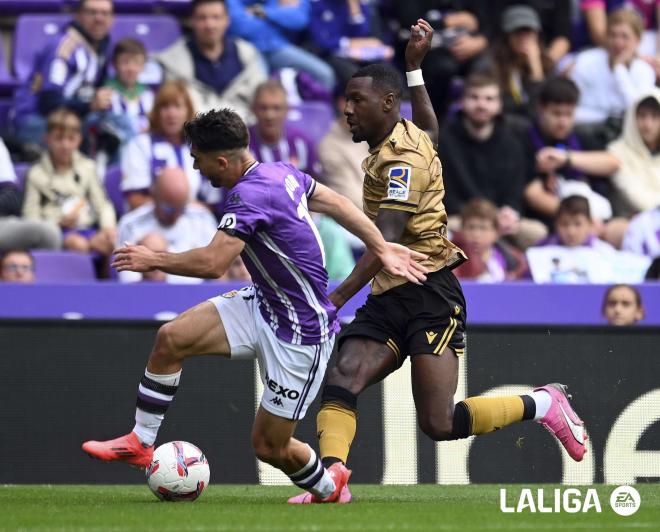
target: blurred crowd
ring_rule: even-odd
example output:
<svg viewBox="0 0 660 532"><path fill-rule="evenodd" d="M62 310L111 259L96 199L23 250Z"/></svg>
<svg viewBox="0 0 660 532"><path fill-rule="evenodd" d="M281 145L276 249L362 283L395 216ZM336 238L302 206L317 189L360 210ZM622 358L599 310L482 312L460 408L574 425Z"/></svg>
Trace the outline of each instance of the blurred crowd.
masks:
<svg viewBox="0 0 660 532"><path fill-rule="evenodd" d="M59 249L90 256L99 278L117 277L107 266L114 246L129 241L160 250L181 251L208 243L222 213L223 196L195 168L183 135L183 124L198 112L219 107L233 107L250 124L250 148L260 161L289 161L361 206L362 162L369 147L353 143L343 117L343 87L359 66L376 61L390 62L404 71L402 60L411 25L421 16L434 26L433 45L423 64L424 78L442 129L438 147L446 189L445 203L451 236L472 259L456 270L458 277L484 282L526 280L561 283L635 283L660 279L660 90L656 86L660 72L659 21L660 1L523 0L193 0L181 22L182 36L156 51L147 39L110 39L115 17L112 0L84 0L76 4L70 20L35 56L30 76L13 89L11 109L0 138L0 252L23 259L12 266L16 274L34 267L18 250ZM327 250L330 279L339 280L349 273L363 249L330 219L315 217ZM185 282L183 278L153 274L121 274L119 281ZM308 117L305 109L326 109L327 124ZM227 278L247 279L245 268L237 263Z"/></svg>

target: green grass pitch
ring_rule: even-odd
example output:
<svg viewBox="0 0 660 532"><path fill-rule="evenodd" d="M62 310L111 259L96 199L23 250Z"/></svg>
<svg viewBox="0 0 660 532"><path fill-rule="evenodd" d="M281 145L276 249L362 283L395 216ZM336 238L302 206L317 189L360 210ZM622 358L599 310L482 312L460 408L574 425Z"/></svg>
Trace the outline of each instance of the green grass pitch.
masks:
<svg viewBox="0 0 660 532"><path fill-rule="evenodd" d="M609 496L615 486L596 486L603 511L576 514L562 513L540 513L502 514L499 508L499 485L444 486L434 485L394 486L352 485L355 501L347 505L290 506L285 503L287 497L297 493L296 487L211 485L197 502L191 503L165 503L157 501L145 485L83 486L58 485L0 486L0 530L158 531L343 531L516 530L660 530L660 484L641 484L636 486L641 496L641 506L637 513L629 517L617 516L609 507ZM559 486L507 486L510 501L517 500L522 488L545 488L547 500L552 496L552 489ZM584 498L587 488L579 487Z"/></svg>

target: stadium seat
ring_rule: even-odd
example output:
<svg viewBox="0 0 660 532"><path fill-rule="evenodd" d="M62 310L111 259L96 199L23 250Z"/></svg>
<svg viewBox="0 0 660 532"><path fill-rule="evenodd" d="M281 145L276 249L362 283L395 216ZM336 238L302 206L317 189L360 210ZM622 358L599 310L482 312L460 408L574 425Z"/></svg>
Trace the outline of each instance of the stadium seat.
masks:
<svg viewBox="0 0 660 532"><path fill-rule="evenodd" d="M171 14L180 15L184 16L190 14L190 6L191 0L160 0L158 3L158 7L164 11Z"/></svg>
<svg viewBox="0 0 660 532"><path fill-rule="evenodd" d="M409 101L401 101L400 110L400 116L409 120L412 120L412 111L411 102Z"/></svg>
<svg viewBox="0 0 660 532"><path fill-rule="evenodd" d="M288 123L299 129L303 130L310 135L313 141L317 143L325 136L335 118L335 114L331 105L325 102L313 101L306 101L295 106L290 109L287 118Z"/></svg>
<svg viewBox="0 0 660 532"><path fill-rule="evenodd" d="M9 123L9 113L12 106L12 102L11 99L2 99L0 102L0 136L4 132L7 127Z"/></svg>
<svg viewBox="0 0 660 532"><path fill-rule="evenodd" d="M8 65L6 58L3 44L2 35L0 35L0 94L9 96L11 95L16 84L15 80L13 78L9 72Z"/></svg>
<svg viewBox="0 0 660 532"><path fill-rule="evenodd" d="M104 184L108 197L114 206L117 217L118 218L122 216L124 212L124 197L120 187L122 175L120 165L113 165L108 168L104 180Z"/></svg>
<svg viewBox="0 0 660 532"><path fill-rule="evenodd" d="M122 38L134 38L142 41L149 52L159 51L169 46L181 36L181 30L177 19L169 15L120 15L115 18L115 23L111 33L112 39L115 42Z"/></svg>
<svg viewBox="0 0 660 532"><path fill-rule="evenodd" d="M114 0L114 8L116 13L130 12L133 13L151 13L158 3L157 0Z"/></svg>
<svg viewBox="0 0 660 532"><path fill-rule="evenodd" d="M39 54L44 48L70 19L70 15L64 14L36 14L34 15L22 15L17 20L14 36L13 51L14 49L13 68L17 81L24 82L29 76Z"/></svg>
<svg viewBox="0 0 660 532"><path fill-rule="evenodd" d="M72 252L60 251L32 251L35 261L35 273L37 282L60 282L83 281L93 281L96 279L92 256L91 255Z"/></svg>
<svg viewBox="0 0 660 532"><path fill-rule="evenodd" d="M31 165L30 163L14 163L14 170L16 175L17 181L17 187L22 191L24 190L26 177L29 169Z"/></svg>

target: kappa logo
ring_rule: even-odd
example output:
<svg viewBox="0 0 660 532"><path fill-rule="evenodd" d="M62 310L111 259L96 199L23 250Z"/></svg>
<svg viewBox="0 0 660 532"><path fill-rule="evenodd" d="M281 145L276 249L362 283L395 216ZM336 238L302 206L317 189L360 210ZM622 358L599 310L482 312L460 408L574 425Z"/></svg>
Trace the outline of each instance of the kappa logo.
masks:
<svg viewBox="0 0 660 532"><path fill-rule="evenodd" d="M270 398L270 402L278 406L283 406L283 404L280 398L279 397L275 397L271 399Z"/></svg>
<svg viewBox="0 0 660 532"><path fill-rule="evenodd" d="M410 184L412 169L411 167L391 167L388 172L389 181L387 195L387 199L402 200L407 200L409 196Z"/></svg>
<svg viewBox="0 0 660 532"><path fill-rule="evenodd" d="M234 229L236 226L236 213L225 213L222 218L218 227L218 229Z"/></svg>
<svg viewBox="0 0 660 532"><path fill-rule="evenodd" d="M426 335L427 339L429 345L433 343L433 342L437 336L438 333L430 331L426 331Z"/></svg>

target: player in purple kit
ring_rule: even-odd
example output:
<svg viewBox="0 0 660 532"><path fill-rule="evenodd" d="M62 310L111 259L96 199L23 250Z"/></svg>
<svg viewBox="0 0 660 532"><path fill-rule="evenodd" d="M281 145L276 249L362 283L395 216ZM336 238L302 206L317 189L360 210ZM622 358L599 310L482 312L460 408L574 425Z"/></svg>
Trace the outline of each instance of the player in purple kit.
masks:
<svg viewBox="0 0 660 532"><path fill-rule="evenodd" d="M194 307L160 328L137 394L136 424L132 432L114 440L84 442L83 451L104 461L122 461L141 467L149 466L157 433L179 384L183 359L195 355L214 354L238 359L258 357L265 390L251 433L256 457L282 470L295 484L312 493L316 501L335 501L351 474L341 463L325 470L313 449L292 437L298 420L302 418L321 385L338 327L336 310L326 295L328 278L324 266L324 250L308 209L327 214L361 239L382 262L386 271L418 283L425 279L425 269L416 262L427 256L396 244L387 244L374 224L352 203L287 163L258 163L248 151L249 133L237 113L226 109L202 114L184 126L196 167L214 186L227 188L225 211L216 235L208 246L183 253L154 252L145 247L127 244L116 251L113 266L122 271L148 272L157 269L171 274L208 278L219 278L240 253L255 285L213 298Z"/></svg>

